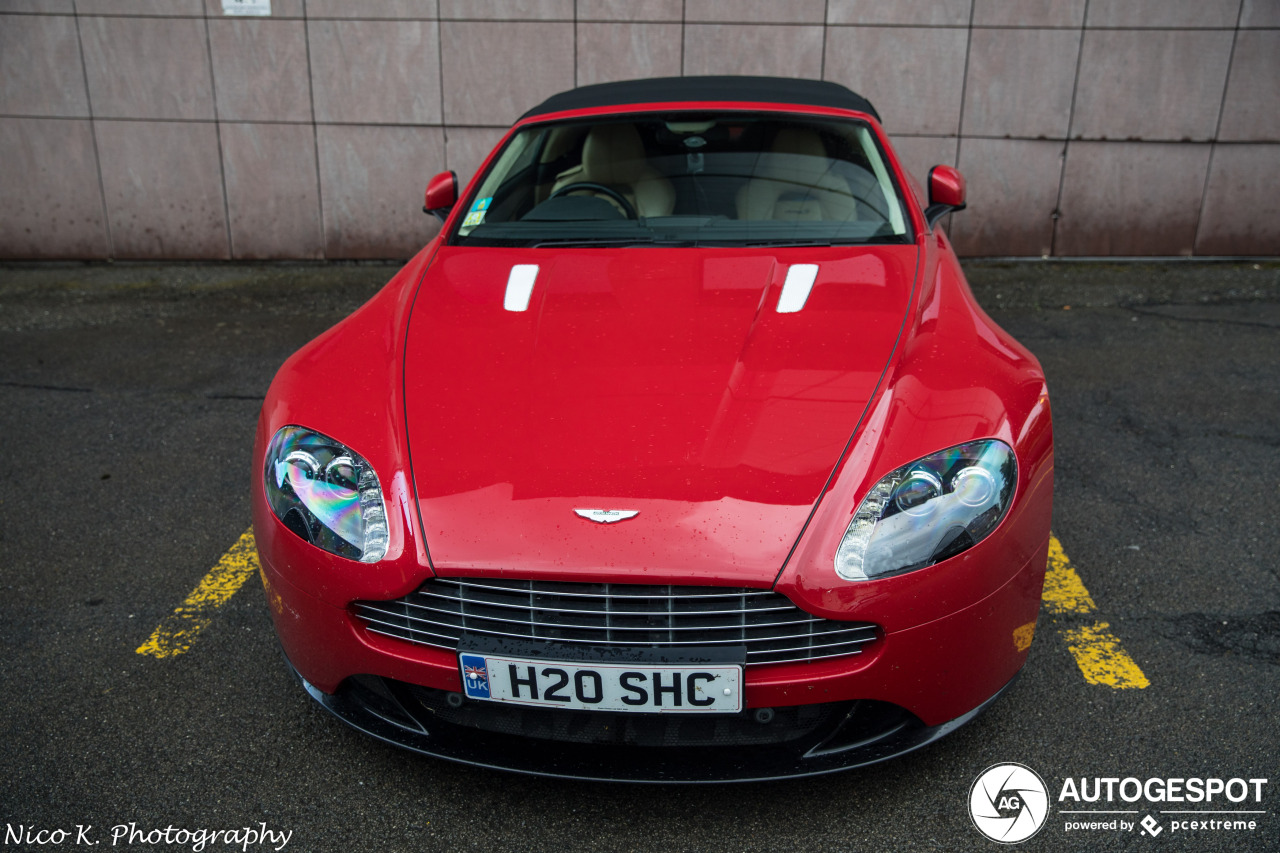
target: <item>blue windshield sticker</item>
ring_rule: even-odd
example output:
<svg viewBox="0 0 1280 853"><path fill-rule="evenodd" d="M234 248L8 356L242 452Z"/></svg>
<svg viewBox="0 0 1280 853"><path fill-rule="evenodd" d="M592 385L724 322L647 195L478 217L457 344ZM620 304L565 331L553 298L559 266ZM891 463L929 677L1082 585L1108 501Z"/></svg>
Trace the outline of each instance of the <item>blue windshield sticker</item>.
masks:
<svg viewBox="0 0 1280 853"><path fill-rule="evenodd" d="M494 197L485 197L475 201L463 223L463 227L475 227L483 222L487 211Z"/></svg>

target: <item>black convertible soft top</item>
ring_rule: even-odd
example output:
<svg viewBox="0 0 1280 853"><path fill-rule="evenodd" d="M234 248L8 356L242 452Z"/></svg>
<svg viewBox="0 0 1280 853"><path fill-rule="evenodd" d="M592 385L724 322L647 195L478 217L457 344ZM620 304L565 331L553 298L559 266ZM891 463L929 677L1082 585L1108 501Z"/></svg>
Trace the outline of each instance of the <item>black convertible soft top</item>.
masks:
<svg viewBox="0 0 1280 853"><path fill-rule="evenodd" d="M707 101L735 101L770 102L827 107L865 112L880 120L879 115L869 101L845 87L832 82L804 79L744 76L695 76L645 79L589 85L556 94L524 114L521 119L555 112L605 106L616 106L656 102Z"/></svg>

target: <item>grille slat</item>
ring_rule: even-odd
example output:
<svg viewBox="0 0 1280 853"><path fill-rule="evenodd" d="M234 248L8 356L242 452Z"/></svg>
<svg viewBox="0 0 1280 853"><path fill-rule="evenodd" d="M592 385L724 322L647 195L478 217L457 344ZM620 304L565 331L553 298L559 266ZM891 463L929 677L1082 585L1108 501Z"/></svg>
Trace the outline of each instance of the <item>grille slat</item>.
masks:
<svg viewBox="0 0 1280 853"><path fill-rule="evenodd" d="M432 580L410 595L391 602L355 602L352 607L370 631L424 645L455 649L462 634L509 639L541 639L588 647L633 646L664 648L746 645L748 664L796 662L859 654L863 646L878 639L878 628L871 623L827 620L798 609L786 596L765 590L616 584L593 584L502 579Z"/></svg>
<svg viewBox="0 0 1280 853"><path fill-rule="evenodd" d="M765 590L744 589L740 590L727 590L716 587L684 587L604 584L577 584L565 582L561 584L567 588L608 587L615 591L609 593L567 590L558 590L553 594L558 598L633 598L651 600L674 598L685 600L708 598L717 598L737 600L754 597L759 598L773 598L778 594ZM463 587L499 593L517 591L526 592L531 581L514 581L507 579L495 579L481 583L451 579L436 579L432 583L442 586ZM690 592L677 592L659 593L658 590L690 590ZM640 592L636 590L653 590L653 592Z"/></svg>
<svg viewBox="0 0 1280 853"><path fill-rule="evenodd" d="M816 642L814 635L808 635L808 644L804 646L762 650L770 652L801 651L811 648L818 649L854 644L865 644L876 640L874 629L867 629L864 635L851 635L840 632L842 638L835 642L823 643ZM432 632L417 626L432 626L456 631L458 626L426 620L414 619L408 624L373 618L370 613L376 611L365 611L360 615L369 623L397 629L430 633L435 636L450 637L448 632ZM708 645L737 645L745 643L742 636L721 639L701 637L693 641L685 639L651 640L639 645L693 647ZM804 635L792 635L748 636L745 641L748 645L807 639ZM614 645L631 646L638 645L633 639L624 638L615 640L607 639L591 640L590 645ZM525 639L531 636L526 633L506 632L495 630L483 630L482 635Z"/></svg>
<svg viewBox="0 0 1280 853"><path fill-rule="evenodd" d="M743 621L733 624L696 624L697 620L688 620L691 624L683 625L672 623L665 629L674 632L736 631L740 632L769 627L811 625L818 631L826 629L821 627L829 624L827 620L801 613L804 618L759 620L748 624ZM365 602L360 605L367 611L432 622L434 618L464 618L459 612L424 606L408 601L405 606L421 612L407 615L399 608L391 609L380 603ZM609 631L654 631L654 626L643 624L621 624L620 620L625 620L645 614L627 614L607 613L604 625L577 622L555 621L555 627L569 629L594 629L603 627ZM530 618L506 618L510 616L518 616L519 612L503 611L503 616L484 615L473 612L465 618L467 623L482 622L492 622L519 625L530 625ZM458 627L465 627L464 622L458 621ZM708 614L690 614L704 617Z"/></svg>
<svg viewBox="0 0 1280 853"><path fill-rule="evenodd" d="M722 610L678 610L666 609L655 611L609 610L607 606L596 610L588 610L563 607L556 607L556 612L564 613L587 614L607 616L616 615L639 616L651 616L730 615L736 616L740 613L752 613L793 610L795 605L762 607L743 610L737 608ZM473 599L466 599L465 604L473 608L481 606L504 608L525 612L546 608L531 607L527 604L504 602L480 602ZM439 599L446 598L437 594L422 597ZM414 606L429 606L408 601Z"/></svg>

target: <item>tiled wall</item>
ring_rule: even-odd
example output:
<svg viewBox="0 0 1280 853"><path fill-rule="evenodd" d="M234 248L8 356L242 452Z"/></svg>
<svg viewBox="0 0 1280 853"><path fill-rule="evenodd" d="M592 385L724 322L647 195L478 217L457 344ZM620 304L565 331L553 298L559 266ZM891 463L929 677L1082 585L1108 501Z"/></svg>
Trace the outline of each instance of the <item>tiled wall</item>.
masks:
<svg viewBox="0 0 1280 853"><path fill-rule="evenodd" d="M0 258L355 258L408 256L435 231L435 221L420 213L422 190L431 173L450 167L466 180L512 119L549 94L589 82L673 74L744 73L824 78L846 84L875 102L909 167L920 177L934 162L957 164L969 179L970 205L950 226L958 247L968 255L1280 255L1280 0L272 0L272 18L226 18L220 0L0 0Z"/></svg>

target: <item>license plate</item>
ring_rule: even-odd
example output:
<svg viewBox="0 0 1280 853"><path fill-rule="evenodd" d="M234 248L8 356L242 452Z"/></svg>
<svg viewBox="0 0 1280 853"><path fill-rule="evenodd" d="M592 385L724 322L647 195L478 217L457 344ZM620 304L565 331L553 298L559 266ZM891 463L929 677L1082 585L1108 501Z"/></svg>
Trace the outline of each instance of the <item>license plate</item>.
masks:
<svg viewBox="0 0 1280 853"><path fill-rule="evenodd" d="M733 713L742 710L742 668L737 665L655 665L644 663L605 663L553 660L460 652L459 659L465 696L472 699L542 707L623 712L668 713Z"/></svg>

